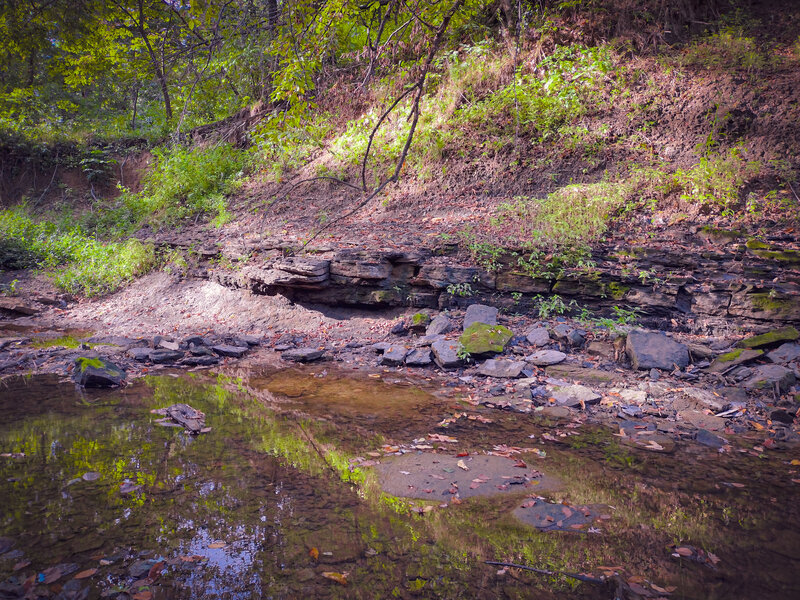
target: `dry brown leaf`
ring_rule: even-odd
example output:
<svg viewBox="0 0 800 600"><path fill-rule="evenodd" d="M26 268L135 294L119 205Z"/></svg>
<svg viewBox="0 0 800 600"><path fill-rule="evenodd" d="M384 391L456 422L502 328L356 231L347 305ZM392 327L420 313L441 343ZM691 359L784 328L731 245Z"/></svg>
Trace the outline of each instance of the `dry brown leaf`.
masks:
<svg viewBox="0 0 800 600"><path fill-rule="evenodd" d="M92 568L80 572L75 575L73 579L84 579L90 577L96 573L98 569L96 568Z"/></svg>
<svg viewBox="0 0 800 600"><path fill-rule="evenodd" d="M348 582L347 579L349 573L345 572L344 573L332 572L323 572L322 576L326 578L336 582L344 586L346 586Z"/></svg>

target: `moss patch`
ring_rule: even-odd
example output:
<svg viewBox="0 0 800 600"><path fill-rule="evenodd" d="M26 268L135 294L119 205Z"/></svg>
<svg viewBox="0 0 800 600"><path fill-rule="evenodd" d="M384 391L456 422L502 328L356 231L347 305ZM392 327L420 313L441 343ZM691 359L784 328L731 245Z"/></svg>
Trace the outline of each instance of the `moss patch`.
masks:
<svg viewBox="0 0 800 600"><path fill-rule="evenodd" d="M778 246L770 245L755 239L751 239L746 242L746 246L754 256L768 260L773 260L786 263L791 265L800 264L800 251L789 249L785 249Z"/></svg>
<svg viewBox="0 0 800 600"><path fill-rule="evenodd" d="M87 368L92 367L98 369L102 369L106 367L105 363L99 358L94 358L80 357L76 359L76 365L78 365L81 371L81 372L85 372Z"/></svg>
<svg viewBox="0 0 800 600"><path fill-rule="evenodd" d="M411 319L412 326L418 327L427 326L431 320L430 315L420 312L414 314Z"/></svg>
<svg viewBox="0 0 800 600"><path fill-rule="evenodd" d="M608 284L608 290L612 298L616 300L621 300L627 293L631 288L618 282L613 282L613 281Z"/></svg>
<svg viewBox="0 0 800 600"><path fill-rule="evenodd" d="M459 339L464 351L474 356L492 353L499 353L503 351L506 345L513 336L513 332L509 329L500 325L491 326L483 323L474 323L467 328Z"/></svg>
<svg viewBox="0 0 800 600"><path fill-rule="evenodd" d="M800 332L791 325L786 327L739 341L736 346L740 348L757 348L788 341L794 341L800 338Z"/></svg>

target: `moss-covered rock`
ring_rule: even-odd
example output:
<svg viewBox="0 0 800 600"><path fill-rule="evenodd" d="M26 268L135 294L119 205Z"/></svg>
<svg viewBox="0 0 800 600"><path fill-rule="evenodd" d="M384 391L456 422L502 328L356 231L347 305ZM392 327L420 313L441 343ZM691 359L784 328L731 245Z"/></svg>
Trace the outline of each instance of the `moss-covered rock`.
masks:
<svg viewBox="0 0 800 600"><path fill-rule="evenodd" d="M745 244L748 250L754 255L763 259L772 260L787 264L789 266L800 264L800 251L792 249L785 249L774 245L770 245L755 239L750 239Z"/></svg>
<svg viewBox="0 0 800 600"><path fill-rule="evenodd" d="M78 357L75 361L73 377L74 381L80 385L87 387L101 388L104 387L113 387L122 385L126 378L126 372L121 368L110 361L96 357Z"/></svg>
<svg viewBox="0 0 800 600"><path fill-rule="evenodd" d="M465 352L472 356L477 356L495 353L501 353L507 344L513 336L513 332L509 329L501 325L488 325L484 323L475 322L465 329L459 340Z"/></svg>
<svg viewBox="0 0 800 600"><path fill-rule="evenodd" d="M792 326L788 326L739 341L736 345L739 348L757 348L774 345L784 342L794 341L800 338L800 332Z"/></svg>
<svg viewBox="0 0 800 600"><path fill-rule="evenodd" d="M730 352L721 355L716 358L708 368L708 372L723 372L737 365L749 362L763 355L763 350L758 349L738 348Z"/></svg>
<svg viewBox="0 0 800 600"><path fill-rule="evenodd" d="M624 298L626 294L631 290L631 286L626 286L621 283L612 281L607 284L608 290L611 297L615 300L620 300Z"/></svg>

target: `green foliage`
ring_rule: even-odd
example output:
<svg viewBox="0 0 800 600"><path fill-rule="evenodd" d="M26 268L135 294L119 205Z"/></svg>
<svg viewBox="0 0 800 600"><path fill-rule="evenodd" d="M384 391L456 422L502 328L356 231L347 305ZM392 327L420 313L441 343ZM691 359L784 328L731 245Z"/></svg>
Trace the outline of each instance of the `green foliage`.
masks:
<svg viewBox="0 0 800 600"><path fill-rule="evenodd" d="M553 315L562 315L572 311L578 307L577 301L572 300L568 303L564 302L561 296L555 294L547 298L541 295L536 295L533 299L538 309L538 316L543 319L548 318Z"/></svg>
<svg viewBox="0 0 800 600"><path fill-rule="evenodd" d="M107 224L115 225L123 232L146 221L156 225L172 225L199 214L213 216L213 223L219 226L230 220L225 196L235 190L249 163L248 154L227 144L221 144L202 149L176 146L170 149L155 150L156 164L144 178L142 191L136 194L125 192L121 197L116 208L103 217Z"/></svg>
<svg viewBox="0 0 800 600"><path fill-rule="evenodd" d="M675 171L674 181L679 187L682 199L720 208L729 213L740 202L739 194L744 184L761 171L761 164L756 161L747 161L742 148L738 146L725 152L713 153L703 156L697 164L688 169Z"/></svg>
<svg viewBox="0 0 800 600"><path fill-rule="evenodd" d="M684 65L695 66L707 69L743 70L749 73L763 69L767 64L767 60L764 54L758 47L754 39L732 30L726 30L711 35L691 45L682 56L681 61Z"/></svg>
<svg viewBox="0 0 800 600"><path fill-rule="evenodd" d="M282 113L273 113L250 132L250 138L254 145L253 153L258 164L276 181L280 182L287 171L302 166L315 150L322 147L331 130L328 120L330 116L322 114L311 120L304 112L293 107L293 109Z"/></svg>
<svg viewBox="0 0 800 600"><path fill-rule="evenodd" d="M93 237L86 235L80 227L66 228L50 221L35 221L23 206L0 211L0 237L24 257L28 266L39 266L49 271L57 286L66 291L92 296L109 292L153 268L157 263L153 246L134 239L122 242L111 242L104 244Z"/></svg>
<svg viewBox="0 0 800 600"><path fill-rule="evenodd" d="M466 297L470 297L474 295L475 291L472 287L470 283L466 282L455 284L455 283L447 285L446 292L453 296Z"/></svg>

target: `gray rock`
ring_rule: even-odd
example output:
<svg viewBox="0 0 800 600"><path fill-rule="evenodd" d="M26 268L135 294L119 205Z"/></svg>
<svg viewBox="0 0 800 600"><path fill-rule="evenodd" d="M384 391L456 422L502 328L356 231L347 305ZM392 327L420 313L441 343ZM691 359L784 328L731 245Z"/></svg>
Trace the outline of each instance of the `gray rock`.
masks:
<svg viewBox="0 0 800 600"><path fill-rule="evenodd" d="M780 365L774 364L768 364L757 367L749 379L743 383L746 389L763 389L772 390L777 385L781 392L787 392L792 385L796 382L796 377L793 371Z"/></svg>
<svg viewBox="0 0 800 600"><path fill-rule="evenodd" d="M458 357L457 353L459 345L456 341L441 340L431 344L431 349L433 353L436 364L443 369L452 369L457 368L462 365L462 360Z"/></svg>
<svg viewBox="0 0 800 600"><path fill-rule="evenodd" d="M569 333L573 330L567 325L560 323L550 329L550 334L556 339L562 341L567 341Z"/></svg>
<svg viewBox="0 0 800 600"><path fill-rule="evenodd" d="M585 339L584 335L580 332L576 330L571 330L567 335L567 340L571 346L577 347L581 347L585 343Z"/></svg>
<svg viewBox="0 0 800 600"><path fill-rule="evenodd" d="M572 407L580 406L582 402L586 405L595 404L601 400L602 396L585 386L574 384L569 385L549 385L548 389L550 396L558 405Z"/></svg>
<svg viewBox="0 0 800 600"><path fill-rule="evenodd" d="M662 333L634 330L628 334L626 342L626 351L634 369L647 370L654 368L665 370L672 370L676 365L681 368L686 367L689 363L688 347L671 339Z"/></svg>
<svg viewBox="0 0 800 600"><path fill-rule="evenodd" d="M263 340L263 337L254 335L243 335L238 338L249 346L260 346Z"/></svg>
<svg viewBox="0 0 800 600"><path fill-rule="evenodd" d="M197 356L188 356L180 360L179 364L187 366L209 366L217 364L219 362L219 358L215 356L209 355L199 355Z"/></svg>
<svg viewBox="0 0 800 600"><path fill-rule="evenodd" d="M657 381L660 377L660 373L657 369L653 368L651 368L649 372L649 376L652 381Z"/></svg>
<svg viewBox="0 0 800 600"><path fill-rule="evenodd" d="M546 328L539 326L531 329L526 333L526 338L529 343L537 347L545 346L551 342L550 336Z"/></svg>
<svg viewBox="0 0 800 600"><path fill-rule="evenodd" d="M314 348L304 347L302 348L297 348L288 350L282 353L281 357L285 360L303 363L315 361L323 357L325 351Z"/></svg>
<svg viewBox="0 0 800 600"><path fill-rule="evenodd" d="M84 387L95 388L113 387L121 385L126 379L126 372L115 364L105 359L84 357L78 357L75 361L74 367L73 380L80 385Z"/></svg>
<svg viewBox="0 0 800 600"><path fill-rule="evenodd" d="M149 357L150 361L157 364L162 364L175 362L184 357L184 353L179 351L165 350L155 350L150 352Z"/></svg>
<svg viewBox="0 0 800 600"><path fill-rule="evenodd" d="M194 345L199 346L207 345L208 343L203 337L194 335L196 336L191 336L184 339L184 343L188 346Z"/></svg>
<svg viewBox="0 0 800 600"><path fill-rule="evenodd" d="M434 335L426 335L419 338L415 341L415 345L420 346L430 346L435 342L444 339L444 336L440 334L436 334Z"/></svg>
<svg viewBox="0 0 800 600"><path fill-rule="evenodd" d="M202 345L198 346L190 345L189 350L190 354L197 356L210 356L214 354L212 350L206 346Z"/></svg>
<svg viewBox="0 0 800 600"><path fill-rule="evenodd" d="M464 319L463 328L465 330L474 323L482 323L493 326L497 324L497 318L498 308L479 304L473 304L467 308Z"/></svg>
<svg viewBox="0 0 800 600"><path fill-rule="evenodd" d="M381 359L380 364L390 366L397 366L402 364L408 352L408 348L400 345L391 345L385 350Z"/></svg>
<svg viewBox="0 0 800 600"><path fill-rule="evenodd" d="M615 352L613 344L608 342L596 341L596 340L589 343L586 349L587 354L600 357L610 361L615 360Z"/></svg>
<svg viewBox="0 0 800 600"><path fill-rule="evenodd" d="M800 358L800 344L792 343L786 343L767 354L767 358L774 363L783 364L791 362Z"/></svg>
<svg viewBox="0 0 800 600"><path fill-rule="evenodd" d="M448 332L452 329L452 322L445 314L438 314L429 324L426 329L426 337L429 336L441 335Z"/></svg>
<svg viewBox="0 0 800 600"><path fill-rule="evenodd" d="M562 352L554 350L542 350L533 353L523 359L527 362L539 366L544 366L557 364L564 361L567 355Z"/></svg>
<svg viewBox="0 0 800 600"><path fill-rule="evenodd" d="M488 359L479 367L478 374L486 376L500 378L518 378L526 364L522 361L514 361L499 359Z"/></svg>
<svg viewBox="0 0 800 600"><path fill-rule="evenodd" d="M130 348L127 352L128 355L136 361L144 361L148 359L151 351L149 348L137 347L133 347L135 348Z"/></svg>
<svg viewBox="0 0 800 600"><path fill-rule="evenodd" d="M416 366L423 367L432 364L431 351L426 349L413 349L405 358L405 364L409 366Z"/></svg>
<svg viewBox="0 0 800 600"><path fill-rule="evenodd" d="M240 358L249 351L249 346L232 346L234 345L221 344L221 345L212 346L212 350L219 355L229 357Z"/></svg>
<svg viewBox="0 0 800 600"><path fill-rule="evenodd" d="M392 346L392 344L388 342L382 341L384 342L377 342L370 347L377 353L382 353Z"/></svg>
<svg viewBox="0 0 800 600"><path fill-rule="evenodd" d="M180 346L177 342L171 341L165 339L161 339L157 347L168 350L177 351Z"/></svg>

